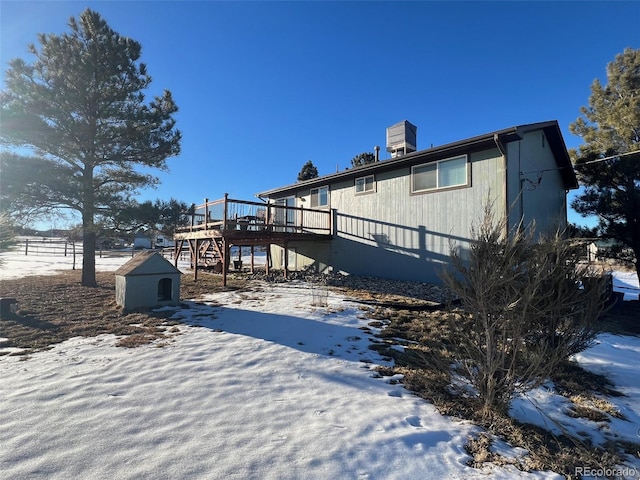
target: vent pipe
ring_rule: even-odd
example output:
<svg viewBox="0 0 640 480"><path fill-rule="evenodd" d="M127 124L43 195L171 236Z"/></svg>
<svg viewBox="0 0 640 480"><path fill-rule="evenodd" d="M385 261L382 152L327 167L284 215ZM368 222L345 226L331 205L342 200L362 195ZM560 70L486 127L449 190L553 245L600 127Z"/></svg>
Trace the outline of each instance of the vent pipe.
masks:
<svg viewBox="0 0 640 480"><path fill-rule="evenodd" d="M378 162L379 160L379 158L380 146L376 146L378 145L374 146L375 156L375 161Z"/></svg>

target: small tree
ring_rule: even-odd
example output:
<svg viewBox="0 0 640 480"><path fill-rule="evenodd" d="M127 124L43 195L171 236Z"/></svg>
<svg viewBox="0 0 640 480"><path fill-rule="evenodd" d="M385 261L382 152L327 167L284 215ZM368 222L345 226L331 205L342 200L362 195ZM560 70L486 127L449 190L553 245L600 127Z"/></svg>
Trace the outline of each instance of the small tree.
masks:
<svg viewBox="0 0 640 480"><path fill-rule="evenodd" d="M112 216L109 223L105 225L115 232L130 234L140 229L151 230L171 237L179 226L186 226L189 222L189 208L185 202L181 202L172 198L168 201L159 200L142 202L132 201L126 202L119 206Z"/></svg>
<svg viewBox="0 0 640 480"><path fill-rule="evenodd" d="M451 252L453 269L443 273L443 280L462 301L464 310L463 321L450 325L463 354L459 361L458 373L474 387L482 404L482 413L489 418L494 410L504 413L515 392L533 388L545 380L553 369L573 355L587 347L596 335L596 321L602 312L604 302L605 280L594 276L590 266L579 262L575 244L558 236L534 245L535 229L517 229L507 235L504 221L497 223L488 207L480 226L472 229L472 240L467 256L453 247ZM593 279L584 289L584 278Z"/></svg>
<svg viewBox="0 0 640 480"><path fill-rule="evenodd" d="M0 252L8 249L15 245L16 241L15 232L15 227L12 222L8 215L0 212Z"/></svg>
<svg viewBox="0 0 640 480"><path fill-rule="evenodd" d="M81 241L83 237L82 230L82 225L76 225L68 230L66 237L66 241L72 245L72 270L76 270L76 259L77 255L76 246L77 242Z"/></svg>
<svg viewBox="0 0 640 480"><path fill-rule="evenodd" d="M311 179L316 178L319 176L317 169L311 160L308 160L303 166L297 177L297 181L302 181Z"/></svg>
<svg viewBox="0 0 640 480"><path fill-rule="evenodd" d="M365 152L357 155L351 160L352 167L358 167L373 163L375 163L376 159L374 154L369 152Z"/></svg>

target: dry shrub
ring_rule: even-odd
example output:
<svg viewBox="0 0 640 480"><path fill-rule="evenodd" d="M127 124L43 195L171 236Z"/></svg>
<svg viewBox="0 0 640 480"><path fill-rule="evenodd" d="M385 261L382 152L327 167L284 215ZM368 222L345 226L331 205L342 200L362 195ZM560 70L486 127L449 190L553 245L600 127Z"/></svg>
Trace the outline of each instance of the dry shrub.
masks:
<svg viewBox="0 0 640 480"><path fill-rule="evenodd" d="M472 458L467 465L477 468L482 468L486 462L495 461L495 455L490 450L492 442L488 435L486 433L482 433L477 436L470 438L468 442L465 446L465 448Z"/></svg>
<svg viewBox="0 0 640 480"><path fill-rule="evenodd" d="M506 411L495 410L486 411L481 400L473 390L452 386L451 366L460 358L465 358L466 351L458 342L458 332L469 332L473 321L464 310L450 308L435 312L411 312L412 320L408 321L406 311L389 308L367 309L367 317L374 319L370 324L383 328L379 335L380 342L375 344L374 349L394 359L396 366L377 369L381 375L403 374L405 387L432 403L441 414L467 419L486 429L487 435L478 439L471 439L467 447L475 466L481 466L483 461L501 465L510 464L521 470L551 470L575 479L575 467L579 466L595 468L602 465L624 464L624 453L634 455L638 446L633 444L625 445L620 442L613 443L597 448L585 441L564 436L556 436L533 425L521 424L509 417ZM559 392L567 398L584 397L583 404L601 411L601 419L608 415L615 416L615 409L605 400L599 401L600 397L606 395L619 395L606 377L584 370L576 362L562 361L551 373L551 378ZM495 436L514 446L527 450L529 454L518 458L503 458L489 450ZM391 347L397 343L407 343L403 353ZM595 418L594 412L583 412ZM397 342L404 338L409 342Z"/></svg>
<svg viewBox="0 0 640 480"><path fill-rule="evenodd" d="M515 392L534 388L544 382L558 365L589 346L598 332L597 321L605 307L606 279L594 276L589 265L581 263L576 253L576 245L559 235L535 244L535 227L515 229L507 234L505 220L495 221L491 209L487 206L482 222L471 230L472 239L467 255L452 247L452 269L441 274L445 283L462 300L464 321L455 320L451 322L451 332L459 351L457 375L464 377L475 390L482 402L484 415L491 416L495 411L506 412Z"/></svg>
<svg viewBox="0 0 640 480"><path fill-rule="evenodd" d="M116 347L134 348L151 343L158 338L156 335L145 333L136 333L120 338L116 343Z"/></svg>
<svg viewBox="0 0 640 480"><path fill-rule="evenodd" d="M610 417L624 419L624 417L618 409L610 402L605 399L597 397L593 395L578 394L569 396L569 398L573 405L568 415L575 417L585 418L594 422L610 422Z"/></svg>

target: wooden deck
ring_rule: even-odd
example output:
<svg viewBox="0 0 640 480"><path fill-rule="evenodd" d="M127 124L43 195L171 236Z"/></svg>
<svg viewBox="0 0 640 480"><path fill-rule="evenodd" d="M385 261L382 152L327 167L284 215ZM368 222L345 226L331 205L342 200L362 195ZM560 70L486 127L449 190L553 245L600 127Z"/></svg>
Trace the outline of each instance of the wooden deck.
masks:
<svg viewBox="0 0 640 480"><path fill-rule="evenodd" d="M330 210L310 209L275 204L229 199L226 194L223 199L214 201L205 200L204 204L192 207L191 224L187 227L179 228L174 235L176 247L174 261L175 265L186 242L188 246L194 275L197 280L198 268L210 268L223 275L223 284L226 285L226 279L230 263L230 247L251 247L253 270L253 247L265 245L267 254L266 268L268 274L270 259L270 245L279 245L286 249L290 241L328 241L332 235L332 215ZM285 255L284 275L288 275L287 255Z"/></svg>

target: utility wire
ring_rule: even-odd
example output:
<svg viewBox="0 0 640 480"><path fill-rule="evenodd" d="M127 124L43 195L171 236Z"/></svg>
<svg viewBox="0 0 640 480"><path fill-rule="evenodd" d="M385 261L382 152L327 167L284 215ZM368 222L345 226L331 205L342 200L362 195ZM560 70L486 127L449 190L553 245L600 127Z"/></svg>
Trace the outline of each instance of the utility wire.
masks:
<svg viewBox="0 0 640 480"><path fill-rule="evenodd" d="M629 155L633 155L636 154L640 155L640 150L637 151L629 152L617 155L602 158L578 164L579 166L597 163L604 161ZM532 173L537 173L551 171L556 171L564 169L570 168L568 165L567 167L549 168L551 169L536 170L524 172L520 172L521 175L524 175Z"/></svg>
<svg viewBox="0 0 640 480"><path fill-rule="evenodd" d="M601 162L604 161L629 155L640 154L640 151L632 151L634 152L629 152L621 154L611 156L582 163L578 164L580 165L584 165Z"/></svg>

